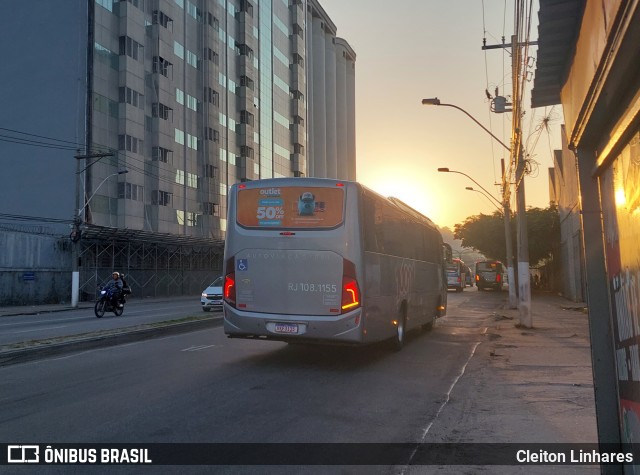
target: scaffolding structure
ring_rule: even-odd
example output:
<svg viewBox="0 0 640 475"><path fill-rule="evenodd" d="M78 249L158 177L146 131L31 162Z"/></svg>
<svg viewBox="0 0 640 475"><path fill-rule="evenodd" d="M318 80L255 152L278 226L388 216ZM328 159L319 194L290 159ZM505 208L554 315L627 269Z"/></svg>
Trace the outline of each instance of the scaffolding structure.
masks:
<svg viewBox="0 0 640 475"><path fill-rule="evenodd" d="M199 295L222 271L222 264L224 241L191 236L175 235L88 225L82 227L82 237L80 241L80 301L95 300L97 289L109 280L113 270L125 275L133 296L137 298L152 297Z"/></svg>

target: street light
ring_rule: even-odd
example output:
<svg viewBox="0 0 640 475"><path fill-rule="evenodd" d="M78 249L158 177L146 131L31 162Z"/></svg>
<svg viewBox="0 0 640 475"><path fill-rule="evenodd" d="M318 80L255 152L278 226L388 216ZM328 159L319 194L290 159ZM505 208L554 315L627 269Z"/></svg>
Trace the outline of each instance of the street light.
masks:
<svg viewBox="0 0 640 475"><path fill-rule="evenodd" d="M83 206L78 209L80 196L79 178L77 178L76 203L76 208L74 218L74 227L72 233L72 280L71 303L71 307L77 307L79 299L79 258L80 225L83 222L81 216L83 211L89 204L89 203L101 186L111 177L128 173L128 169L122 169L109 175L103 179L89 198L85 201ZM79 177L79 173L76 173L77 177Z"/></svg>
<svg viewBox="0 0 640 475"><path fill-rule="evenodd" d="M438 172L442 172L455 173L460 174L466 177L472 181L478 186L499 205L502 205L502 203L492 196L492 194L481 185L474 179L470 176L465 173L459 171L451 170L450 169L445 167L440 167L442 168L437 168ZM466 189L470 189L474 190L472 188L468 188Z"/></svg>
<svg viewBox="0 0 640 475"><path fill-rule="evenodd" d="M464 113L478 125L486 132L490 135L507 150L510 151L510 147L505 144L489 130L465 110L460 107L453 104L443 103L437 98L428 98L422 99L422 105L430 105L451 107L456 109Z"/></svg>
<svg viewBox="0 0 640 475"><path fill-rule="evenodd" d="M128 173L128 169L122 169L112 174L111 174L104 178L96 188L92 194L86 201L84 205L81 209L78 210L77 216L80 217L81 214L84 209L88 206L90 201L95 195L101 186L110 178L114 176Z"/></svg>
<svg viewBox="0 0 640 475"><path fill-rule="evenodd" d="M473 191L481 194L489 199L491 204L497 209L500 214L503 214L503 210L497 205L492 201L497 201L493 196L489 195L482 191L474 189L473 187L465 187L466 190Z"/></svg>

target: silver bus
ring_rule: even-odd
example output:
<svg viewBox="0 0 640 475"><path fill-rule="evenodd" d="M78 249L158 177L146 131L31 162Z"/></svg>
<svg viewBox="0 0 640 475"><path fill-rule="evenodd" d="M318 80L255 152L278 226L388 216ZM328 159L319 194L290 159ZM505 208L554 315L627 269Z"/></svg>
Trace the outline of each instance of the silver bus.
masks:
<svg viewBox="0 0 640 475"><path fill-rule="evenodd" d="M444 269L445 249L440 233L431 220L395 198L386 198L355 182L310 178L276 178L233 184L229 196L228 221L224 255L224 331L231 338L257 338L287 341L324 343L365 344L390 339L398 350L403 346L406 332L419 327L430 328L437 317L446 314L447 287Z"/></svg>

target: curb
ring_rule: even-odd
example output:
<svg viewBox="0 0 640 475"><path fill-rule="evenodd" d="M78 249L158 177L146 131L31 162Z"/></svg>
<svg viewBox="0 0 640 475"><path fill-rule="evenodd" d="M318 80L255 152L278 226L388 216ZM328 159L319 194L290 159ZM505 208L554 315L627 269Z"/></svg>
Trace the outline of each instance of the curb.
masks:
<svg viewBox="0 0 640 475"><path fill-rule="evenodd" d="M223 317L211 317L188 322L172 323L165 325L131 330L123 329L114 330L114 333L96 336L85 337L77 335L68 341L5 351L0 351L0 367L32 361L38 359L63 355L88 350L113 346L155 338L160 336L173 335L222 326Z"/></svg>

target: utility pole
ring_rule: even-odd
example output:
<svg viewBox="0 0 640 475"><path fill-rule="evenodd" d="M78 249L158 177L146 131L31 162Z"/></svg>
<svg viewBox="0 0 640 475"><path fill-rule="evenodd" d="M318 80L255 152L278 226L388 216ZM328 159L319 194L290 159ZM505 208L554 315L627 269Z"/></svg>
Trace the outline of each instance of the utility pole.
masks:
<svg viewBox="0 0 640 475"><path fill-rule="evenodd" d="M114 155L111 153L95 153L97 154L76 155L76 181L76 190L75 205L72 230L70 236L72 243L72 276L71 307L78 307L79 297L79 281L80 253L81 227L83 220L81 214L85 207L84 201L86 189L81 186L81 173L96 162L91 163L81 170L81 159L100 158Z"/></svg>
<svg viewBox="0 0 640 475"><path fill-rule="evenodd" d="M526 166L522 141L521 119L522 115L520 71L522 61L521 48L517 40L517 35L512 35L512 53L513 111L511 161L515 163L516 173L515 185L516 189L517 217L517 242L518 264L518 292L519 302L518 306L520 325L526 328L532 328L530 276L529 271L529 258L524 178Z"/></svg>
<svg viewBox="0 0 640 475"><path fill-rule="evenodd" d="M522 116L520 70L522 63L521 46L537 45L537 41L521 43L516 35L512 35L511 44L505 43L504 36L500 45L486 45L486 39L483 43L482 50L512 47L512 74L513 92L512 101L513 105L512 134L510 153L510 171L511 164L515 164L515 169L517 235L518 303L520 325L529 329L533 326L531 312L531 297L527 225L524 178L526 170L522 140L521 118ZM510 174L505 171L503 166L503 194L505 206L505 232L510 234L510 227L507 222L508 216L507 208L510 200ZM509 270L509 285L510 289L515 283L513 272ZM510 291L510 308L516 308L512 304L512 295Z"/></svg>

